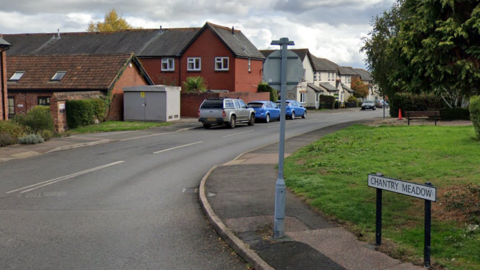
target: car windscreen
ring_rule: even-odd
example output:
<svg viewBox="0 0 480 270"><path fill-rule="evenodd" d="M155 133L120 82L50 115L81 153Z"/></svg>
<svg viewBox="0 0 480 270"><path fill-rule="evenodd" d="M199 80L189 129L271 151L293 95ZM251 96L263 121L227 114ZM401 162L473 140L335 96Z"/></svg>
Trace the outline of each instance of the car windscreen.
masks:
<svg viewBox="0 0 480 270"><path fill-rule="evenodd" d="M202 109L222 109L223 107L223 100L206 100L202 103L201 108Z"/></svg>
<svg viewBox="0 0 480 270"><path fill-rule="evenodd" d="M262 108L264 104L262 103L248 103L248 107L253 108Z"/></svg>

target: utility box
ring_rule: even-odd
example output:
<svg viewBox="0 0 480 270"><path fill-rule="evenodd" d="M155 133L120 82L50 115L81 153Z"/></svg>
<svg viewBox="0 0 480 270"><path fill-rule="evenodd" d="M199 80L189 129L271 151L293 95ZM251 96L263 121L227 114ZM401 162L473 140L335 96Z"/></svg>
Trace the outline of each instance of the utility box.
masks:
<svg viewBox="0 0 480 270"><path fill-rule="evenodd" d="M180 93L181 87L177 86L154 85L152 86L141 86L127 87L123 88L124 94L124 121L152 121L167 122L181 119L180 118Z"/></svg>

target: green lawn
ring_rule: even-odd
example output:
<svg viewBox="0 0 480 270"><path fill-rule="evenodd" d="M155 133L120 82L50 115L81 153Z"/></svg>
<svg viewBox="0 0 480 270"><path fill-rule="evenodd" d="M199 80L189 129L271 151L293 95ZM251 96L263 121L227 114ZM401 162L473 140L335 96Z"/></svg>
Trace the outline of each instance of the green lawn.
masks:
<svg viewBox="0 0 480 270"><path fill-rule="evenodd" d="M106 132L119 131L140 130L147 129L152 127L165 126L173 124L169 122L168 123L146 122L124 121L108 121L106 122L102 122L98 124L93 124L88 126L80 127L67 131L67 134L82 133L89 133Z"/></svg>
<svg viewBox="0 0 480 270"><path fill-rule="evenodd" d="M285 177L287 186L296 193L306 198L309 203L329 217L347 226L365 240L374 243L375 225L375 189L367 187L367 175L382 172L386 177L419 183L431 182L437 189L437 202L432 202L432 262L453 269L480 269L480 187L480 142L474 139L474 130L472 126L451 127L441 126L386 126L374 127L357 125L327 136L300 150L285 160ZM423 263L423 233L424 219L423 200L385 191L383 191L383 250L395 257L419 263Z"/></svg>

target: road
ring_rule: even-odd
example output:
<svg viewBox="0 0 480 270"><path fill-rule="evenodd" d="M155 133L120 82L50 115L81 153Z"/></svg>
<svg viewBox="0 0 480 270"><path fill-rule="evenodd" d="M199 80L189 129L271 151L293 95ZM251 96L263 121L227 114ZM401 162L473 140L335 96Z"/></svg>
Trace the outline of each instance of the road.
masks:
<svg viewBox="0 0 480 270"><path fill-rule="evenodd" d="M0 163L0 269L232 269L246 269L246 264L234 254L215 233L206 220L198 203L197 188L203 176L211 167L227 162L243 152L278 141L279 122L259 123L253 126L242 125L232 130L226 128L198 129L122 141L97 146L52 153L31 158ZM310 113L307 119L287 120L286 138L334 124L382 116L381 110L344 113Z"/></svg>

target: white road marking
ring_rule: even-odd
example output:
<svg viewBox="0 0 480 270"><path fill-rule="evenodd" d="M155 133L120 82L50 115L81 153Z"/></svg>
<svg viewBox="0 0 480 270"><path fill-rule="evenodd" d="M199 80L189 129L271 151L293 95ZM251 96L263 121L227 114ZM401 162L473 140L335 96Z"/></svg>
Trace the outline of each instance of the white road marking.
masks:
<svg viewBox="0 0 480 270"><path fill-rule="evenodd" d="M189 143L191 144L181 145L179 146L166 149L155 152L153 153L156 154L172 150L185 147L201 143L203 143L203 141L198 141L200 142Z"/></svg>
<svg viewBox="0 0 480 270"><path fill-rule="evenodd" d="M163 133L153 134L141 136L130 138L118 140L121 141L126 141L130 140L146 138L151 137L163 135L170 134L172 134L188 130L190 130L190 128L184 128L173 132L169 132Z"/></svg>
<svg viewBox="0 0 480 270"><path fill-rule="evenodd" d="M223 136L223 138L226 138L227 137L239 135L252 132L256 131L254 130L249 130L251 131L247 131L233 134Z"/></svg>
<svg viewBox="0 0 480 270"><path fill-rule="evenodd" d="M62 181L81 175L98 170L105 168L125 162L123 161L119 161L117 162L116 162L97 167L90 169L82 171L68 175L45 181L35 184L17 189L6 192L7 194L19 191L22 191L19 193L24 193L49 185Z"/></svg>

